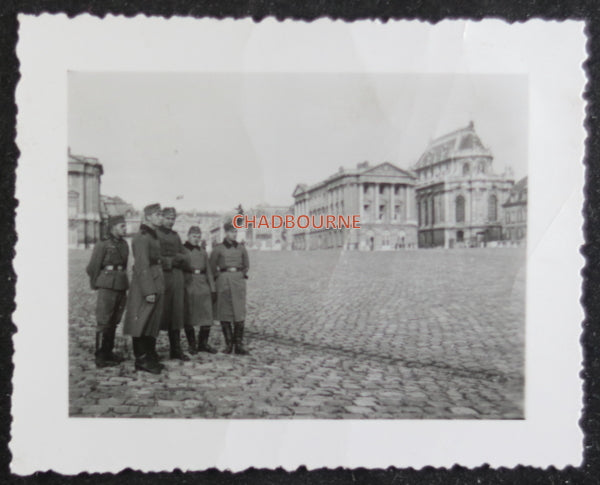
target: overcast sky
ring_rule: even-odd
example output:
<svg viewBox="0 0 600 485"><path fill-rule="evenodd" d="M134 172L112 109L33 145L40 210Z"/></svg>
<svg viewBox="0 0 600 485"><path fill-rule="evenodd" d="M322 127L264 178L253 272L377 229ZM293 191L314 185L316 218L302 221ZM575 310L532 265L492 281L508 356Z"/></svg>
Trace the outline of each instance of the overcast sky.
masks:
<svg viewBox="0 0 600 485"><path fill-rule="evenodd" d="M410 168L426 148L431 139L467 125L472 119L482 142L493 151L495 171L501 173L507 165L512 167L517 180L527 174L528 106L527 77L516 75L320 74L101 73L69 72L69 146L74 154L97 157L104 167L101 190L105 195L117 195L139 208L150 202L174 205L179 209L230 210L239 203L249 207L259 204L290 205L293 201L291 195L297 183L315 183L337 171L340 166L349 168L366 159L373 165L387 160L402 168Z"/></svg>

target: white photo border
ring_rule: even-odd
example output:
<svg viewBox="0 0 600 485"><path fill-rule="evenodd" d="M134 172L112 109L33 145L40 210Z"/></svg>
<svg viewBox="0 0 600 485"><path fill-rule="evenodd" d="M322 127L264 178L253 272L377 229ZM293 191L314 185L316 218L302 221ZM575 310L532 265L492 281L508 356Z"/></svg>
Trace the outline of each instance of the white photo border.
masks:
<svg viewBox="0 0 600 485"><path fill-rule="evenodd" d="M22 69L17 91L17 142L20 152L16 182L18 244L16 248L17 298L12 411L11 471L20 475L50 469L63 474L86 472L118 472L127 467L146 471L263 468L355 468L480 466L509 467L520 465L565 467L582 463L583 434L578 424L582 408L582 355L579 341L584 314L580 305L583 231L585 103L582 99L586 78L582 65L586 58L584 22L535 20L511 25L501 20L445 21L435 25L416 21L367 21L347 22L322 19L313 22L232 20L175 18L67 16L46 14L39 16L21 15L17 53ZM526 419L493 421L399 420L212 420L68 418L67 171L67 71L76 71L247 72L314 72L515 73L528 75L530 93L526 340ZM39 234L44 234L44 252L40 251ZM152 446L160 438L161 447Z"/></svg>

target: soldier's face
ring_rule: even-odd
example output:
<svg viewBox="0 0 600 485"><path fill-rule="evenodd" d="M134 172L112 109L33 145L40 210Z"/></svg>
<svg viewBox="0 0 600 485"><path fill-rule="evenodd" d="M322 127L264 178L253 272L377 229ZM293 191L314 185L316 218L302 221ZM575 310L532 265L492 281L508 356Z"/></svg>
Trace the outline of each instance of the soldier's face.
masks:
<svg viewBox="0 0 600 485"><path fill-rule="evenodd" d="M113 226L112 231L113 235L117 237L123 237L126 235L127 231L126 224L124 223L120 223Z"/></svg>
<svg viewBox="0 0 600 485"><path fill-rule="evenodd" d="M168 216L163 216L163 226L168 228L171 229L175 223L176 217L172 215L166 215Z"/></svg>
<svg viewBox="0 0 600 485"><path fill-rule="evenodd" d="M199 243L201 239L201 235L194 233L195 234L190 234L188 237L189 242L193 245L199 245Z"/></svg>
<svg viewBox="0 0 600 485"><path fill-rule="evenodd" d="M227 231L226 232L226 238L230 240L235 241L237 237L237 231L235 228Z"/></svg>
<svg viewBox="0 0 600 485"><path fill-rule="evenodd" d="M162 222L162 215L158 212L154 212L154 213L147 216L148 222L153 225L156 226L160 226Z"/></svg>

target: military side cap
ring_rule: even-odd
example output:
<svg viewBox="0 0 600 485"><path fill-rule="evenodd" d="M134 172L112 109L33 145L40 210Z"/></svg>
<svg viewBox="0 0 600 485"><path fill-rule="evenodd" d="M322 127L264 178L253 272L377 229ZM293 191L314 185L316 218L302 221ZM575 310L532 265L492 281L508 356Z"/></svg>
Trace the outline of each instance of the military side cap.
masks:
<svg viewBox="0 0 600 485"><path fill-rule="evenodd" d="M234 230L236 229L232 223L230 222L226 222L223 227L225 231L229 231Z"/></svg>
<svg viewBox="0 0 600 485"><path fill-rule="evenodd" d="M188 231L188 235L195 234L201 234L201 230L199 226L191 226Z"/></svg>
<svg viewBox="0 0 600 485"><path fill-rule="evenodd" d="M160 211L162 209L161 208L160 204L156 203L155 204L151 204L146 206L144 209L144 213L147 217L148 216Z"/></svg>
<svg viewBox="0 0 600 485"><path fill-rule="evenodd" d="M123 223L125 223L125 217L122 215L116 215L118 216L113 216L109 217L107 225L109 230L116 225Z"/></svg>
<svg viewBox="0 0 600 485"><path fill-rule="evenodd" d="M165 217L171 216L176 217L176 212L175 208L171 207L166 207L162 209L162 215Z"/></svg>

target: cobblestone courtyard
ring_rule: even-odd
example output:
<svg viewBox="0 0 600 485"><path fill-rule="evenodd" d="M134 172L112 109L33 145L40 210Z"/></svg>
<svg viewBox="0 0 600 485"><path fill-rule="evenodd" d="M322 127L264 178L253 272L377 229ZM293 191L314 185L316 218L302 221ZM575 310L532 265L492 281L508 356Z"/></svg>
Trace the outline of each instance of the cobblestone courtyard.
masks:
<svg viewBox="0 0 600 485"><path fill-rule="evenodd" d="M330 251L250 252L251 269L248 284L247 341L251 356L200 354L188 362L165 360L166 370L158 376L134 371L130 341L119 335L116 350L130 357L122 366L96 370L93 357L95 293L90 290L85 270L91 251L71 250L69 274L70 376L70 416L238 418L275 418L514 419L523 417L524 367L525 249L504 248L498 249L428 250L366 253ZM162 332L158 342L159 353L168 358L167 335ZM211 338L213 346L223 347L220 328L214 326Z"/></svg>

